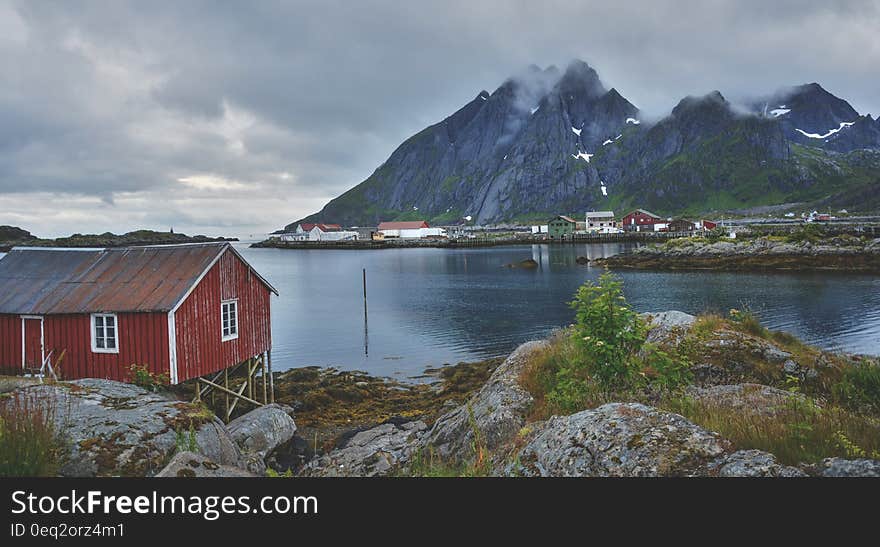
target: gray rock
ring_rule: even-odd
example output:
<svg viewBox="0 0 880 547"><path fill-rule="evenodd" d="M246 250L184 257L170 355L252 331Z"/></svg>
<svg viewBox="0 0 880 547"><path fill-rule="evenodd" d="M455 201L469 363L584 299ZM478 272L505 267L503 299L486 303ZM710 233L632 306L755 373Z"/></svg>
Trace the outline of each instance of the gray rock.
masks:
<svg viewBox="0 0 880 547"><path fill-rule="evenodd" d="M715 468L718 476L725 477L807 477L806 473L796 468L779 464L772 454L757 450L742 450L726 456L710 467Z"/></svg>
<svg viewBox="0 0 880 547"><path fill-rule="evenodd" d="M786 362L791 360L792 355L789 353L780 349L774 345L769 343L762 346L762 354L764 359L772 363L783 363L783 367Z"/></svg>
<svg viewBox="0 0 880 547"><path fill-rule="evenodd" d="M50 405L60 435L68 440L68 450L60 470L60 475L78 477L101 476L151 476L161 470L177 449L179 442L190 444L190 426L199 453L223 465L240 465L242 461L241 453L220 420L200 407L177 400L166 393L154 393L130 384L98 379L84 379L67 383L49 384L22 388L23 394L32 393Z"/></svg>
<svg viewBox="0 0 880 547"><path fill-rule="evenodd" d="M301 472L302 476L323 477L383 476L390 474L408 463L419 448L428 426L420 420L401 424L386 423L368 430L362 431L353 436L344 446L308 463Z"/></svg>
<svg viewBox="0 0 880 547"><path fill-rule="evenodd" d="M184 451L176 454L166 466L155 477L171 478L209 477L213 478L222 477L255 477L258 476L241 468L217 464L205 456L188 451Z"/></svg>
<svg viewBox="0 0 880 547"><path fill-rule="evenodd" d="M658 313L649 313L641 314L644 319L648 322L649 330L647 336L647 341L651 343L672 342L676 341L685 333L689 330L696 320L695 316L679 311L672 310Z"/></svg>
<svg viewBox="0 0 880 547"><path fill-rule="evenodd" d="M514 438L525 424L525 417L533 401L532 397L519 383L519 377L533 353L546 347L546 341L523 343L495 370L486 384L465 404L441 416L435 423L425 441L441 459L453 462L465 461L473 458L474 429L478 431L487 449L491 451Z"/></svg>
<svg viewBox="0 0 880 547"><path fill-rule="evenodd" d="M635 403L611 403L592 410L583 411L570 416L550 418L520 452L516 461L506 470L509 475L579 477L624 476L706 476L711 474L713 463L728 452L727 443L714 433L704 430L680 416Z"/></svg>
<svg viewBox="0 0 880 547"><path fill-rule="evenodd" d="M819 465L819 474L826 477L880 477L880 460L862 459L849 460L841 458L827 458Z"/></svg>
<svg viewBox="0 0 880 547"><path fill-rule="evenodd" d="M238 445L243 453L257 455L262 458L266 457L277 448L291 439L297 431L296 425L291 415L293 408L278 404L270 404L255 409L232 421L226 426L232 438Z"/></svg>

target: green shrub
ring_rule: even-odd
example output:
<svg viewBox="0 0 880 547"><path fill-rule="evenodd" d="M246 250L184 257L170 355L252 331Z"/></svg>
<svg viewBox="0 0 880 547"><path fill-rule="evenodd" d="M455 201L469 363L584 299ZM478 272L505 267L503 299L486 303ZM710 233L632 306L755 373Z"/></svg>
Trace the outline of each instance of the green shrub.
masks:
<svg viewBox="0 0 880 547"><path fill-rule="evenodd" d="M869 363L860 363L853 366L844 368L841 379L832 386L832 393L834 398L839 404L855 410L865 410L880 414L880 366Z"/></svg>
<svg viewBox="0 0 880 547"><path fill-rule="evenodd" d="M170 378L166 373L155 374L150 371L147 365L140 365L134 364L130 366L130 378L132 383L136 385L155 392L162 388L170 383Z"/></svg>
<svg viewBox="0 0 880 547"><path fill-rule="evenodd" d="M0 477L23 476L29 477L40 476L52 476L57 473L65 446L55 420L54 405L43 397L44 394L18 390L0 400Z"/></svg>
<svg viewBox="0 0 880 547"><path fill-rule="evenodd" d="M673 390L692 383L693 377L691 370L691 363L684 357L678 353L665 351L652 344L644 344L641 369L640 373L648 385L656 386L668 390Z"/></svg>
<svg viewBox="0 0 880 547"><path fill-rule="evenodd" d="M646 327L637 313L628 306L622 292L622 281L609 272L605 272L599 279L597 284L587 282L579 288L571 305L576 311L575 323L572 336L575 342L584 352L585 363L574 363L575 366L587 366L591 375L605 388L617 387L628 384L632 380L638 366L632 358L641 348L645 341Z"/></svg>

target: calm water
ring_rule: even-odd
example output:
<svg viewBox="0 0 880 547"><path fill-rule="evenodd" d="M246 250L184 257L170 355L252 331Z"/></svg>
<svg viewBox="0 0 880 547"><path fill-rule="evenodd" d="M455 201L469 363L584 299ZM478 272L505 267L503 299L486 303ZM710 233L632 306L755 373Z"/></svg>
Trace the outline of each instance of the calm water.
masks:
<svg viewBox="0 0 880 547"><path fill-rule="evenodd" d="M576 256L608 256L625 248L617 244L600 245L524 246L468 249L395 249L360 251L251 249L240 243L239 250L281 293L273 302L273 367L277 370L308 365L316 365L365 370L377 375L408 377L419 375L426 367L503 355L524 341L545 336L554 328L571 323L572 313L566 304L580 283L597 278L601 270L575 264ZM825 274L768 274L623 272L627 300L639 311L679 310L693 313L749 306L769 328L786 330L820 347L880 355L880 276ZM541 264L537 270L508 269L502 266L531 257ZM361 269L367 269L368 323L365 329Z"/></svg>

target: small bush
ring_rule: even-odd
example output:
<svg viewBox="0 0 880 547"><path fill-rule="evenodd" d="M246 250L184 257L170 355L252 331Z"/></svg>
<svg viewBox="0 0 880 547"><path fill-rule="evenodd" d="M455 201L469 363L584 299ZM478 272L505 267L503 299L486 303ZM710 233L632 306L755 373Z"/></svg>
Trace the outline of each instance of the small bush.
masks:
<svg viewBox="0 0 880 547"><path fill-rule="evenodd" d="M166 373L155 374L150 371L147 365L140 365L134 364L130 366L130 378L132 383L138 386L154 392L170 384L170 378Z"/></svg>
<svg viewBox="0 0 880 547"><path fill-rule="evenodd" d="M0 400L0 477L21 476L31 477L38 476L51 476L57 473L64 448L64 444L56 427L54 409L52 403L43 399L39 393L18 390Z"/></svg>
<svg viewBox="0 0 880 547"><path fill-rule="evenodd" d="M841 379L832 386L832 395L837 403L855 410L864 410L880 414L880 366L869 363L860 363L849 367L844 368Z"/></svg>
<svg viewBox="0 0 880 547"><path fill-rule="evenodd" d="M631 381L636 371L636 366L632 358L641 348L645 341L646 327L637 313L628 306L622 292L622 281L610 273L606 271L599 279L597 284L587 282L579 288L570 306L576 310L576 319L572 335L575 342L584 353L585 363L593 377L605 388L621 387ZM571 371L566 375L573 378L578 376L577 371Z"/></svg>

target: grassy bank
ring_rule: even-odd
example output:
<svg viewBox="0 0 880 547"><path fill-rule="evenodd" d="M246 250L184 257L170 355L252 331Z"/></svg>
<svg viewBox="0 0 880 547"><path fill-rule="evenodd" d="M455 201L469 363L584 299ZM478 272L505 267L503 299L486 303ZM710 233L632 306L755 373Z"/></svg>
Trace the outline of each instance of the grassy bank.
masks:
<svg viewBox="0 0 880 547"><path fill-rule="evenodd" d="M520 380L536 400L528 420L537 422L555 414L569 414L611 402L639 402L679 414L729 440L738 449L759 449L774 453L781 462L789 464L815 463L826 457L880 457L880 365L873 359L831 354L805 344L789 334L765 329L751 313L731 309L729 316L701 315L690 329L682 329L655 345L646 342L647 329L640 317L624 312L629 309L615 286L606 285L595 292L605 300L594 299L586 304L597 314L580 317L575 326L555 336L547 347L533 355ZM736 405L693 397L693 387L742 383L766 385L785 391L783 402L765 406ZM626 347L613 339L600 310L608 310L607 300L617 303L616 314L626 317L627 324L621 326L633 336ZM790 354L791 361L799 367L798 373L786 373L781 363L764 357L773 348ZM696 378L691 370L713 366L719 379L714 381ZM596 354L595 348L617 344L615 351ZM609 376L608 366L618 372Z"/></svg>

